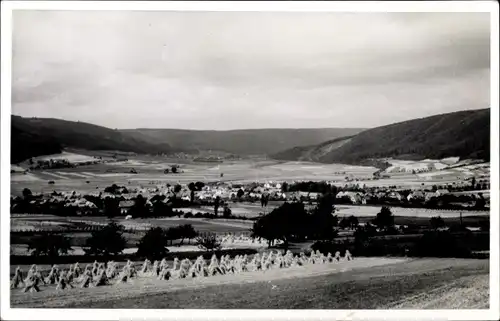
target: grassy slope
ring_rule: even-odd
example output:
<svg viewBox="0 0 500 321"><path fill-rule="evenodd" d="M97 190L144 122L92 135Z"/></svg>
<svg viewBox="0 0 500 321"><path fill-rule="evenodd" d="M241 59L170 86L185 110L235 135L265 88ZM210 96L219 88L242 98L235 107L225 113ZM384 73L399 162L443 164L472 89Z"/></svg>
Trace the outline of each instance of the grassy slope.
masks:
<svg viewBox="0 0 500 321"><path fill-rule="evenodd" d="M364 129L352 128L327 128L309 129L258 129L238 130L220 131L200 130L160 129L130 129L120 131L136 137L147 140L151 142L166 142L172 146L192 150L217 150L244 155L259 154L270 154L296 146L307 145L313 145L336 138L356 134Z"/></svg>
<svg viewBox="0 0 500 321"><path fill-rule="evenodd" d="M447 284L446 291L462 291L464 287L471 287L471 279L480 276L483 280L489 273L487 260L433 259L416 259L408 262L365 268L326 275L243 284L218 285L192 289L184 289L148 295L144 294L128 298L113 299L74 303L66 307L77 308L190 308L201 309L205 308L220 309L224 308L235 309L279 309L283 308L302 309L367 309L388 307L399 304L407 298L417 296L432 290L437 291ZM475 306L479 303L483 308L488 306L489 298L482 287L483 292L477 293L469 298L471 302L461 302L460 308L464 308L471 304ZM438 308L446 308L447 302L442 302ZM397 307L405 308L404 304Z"/></svg>
<svg viewBox="0 0 500 321"><path fill-rule="evenodd" d="M328 147L324 143L314 147L297 147L274 156L279 159L295 160L309 153L313 155L316 150L316 160L327 163L351 163L356 164L365 159L389 157L409 159L442 158L450 156L459 156L463 158L478 158L489 159L490 121L490 108L486 109L463 111L444 114L392 124L367 130L358 134L344 144L339 144L335 141L326 144L332 147L330 151L324 152Z"/></svg>
<svg viewBox="0 0 500 321"><path fill-rule="evenodd" d="M318 145L300 146L294 147L290 149L284 150L275 154L271 155L272 158L279 160L285 160L294 161L298 160L309 161L316 161L324 155L329 152L341 146L346 143L355 136L347 136L343 137L339 137L322 143Z"/></svg>
<svg viewBox="0 0 500 321"><path fill-rule="evenodd" d="M169 145L164 143L152 144L112 129L82 122L74 122L57 119L43 118L25 118L17 116L12 116L12 152L11 159L13 163L16 163L30 157L42 155L47 155L60 152L61 148L70 147L91 150L115 150L131 152L144 153L168 152L171 149Z"/></svg>

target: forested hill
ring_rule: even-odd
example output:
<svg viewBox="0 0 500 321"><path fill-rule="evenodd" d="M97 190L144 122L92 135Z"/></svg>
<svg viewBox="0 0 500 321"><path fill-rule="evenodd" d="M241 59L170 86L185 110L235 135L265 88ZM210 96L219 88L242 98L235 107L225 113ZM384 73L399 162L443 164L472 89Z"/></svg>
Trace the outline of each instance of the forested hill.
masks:
<svg viewBox="0 0 500 321"><path fill-rule="evenodd" d="M315 145L325 141L344 136L353 135L365 130L360 128L303 128L293 129L279 128L277 129L261 129L227 130L222 131L210 130L157 129L134 129L122 130L120 131L137 138L143 139L153 143L165 142L174 148L180 148L188 150L215 150L242 155L269 155L295 146L308 145Z"/></svg>
<svg viewBox="0 0 500 321"><path fill-rule="evenodd" d="M243 155L265 155L297 145L308 144L312 145L341 136L356 134L364 129L354 128L291 129L253 129L249 130L209 131L173 129L140 129L116 130L87 123L48 118L26 118L18 116L12 116L12 145L11 162L16 163L31 157L52 154L61 152L63 148L72 148L90 150L110 150L148 154L180 152L186 152L195 153L208 150L225 152Z"/></svg>
<svg viewBox="0 0 500 321"><path fill-rule="evenodd" d="M150 153L167 152L171 151L171 147L167 144L154 144L135 138L116 130L87 123L48 118L26 118L18 116L11 116L11 163L17 163L31 157L60 153L62 149L67 147L91 150L112 150L141 153Z"/></svg>
<svg viewBox="0 0 500 321"><path fill-rule="evenodd" d="M337 140L320 144L315 146L300 147L274 154L272 158L291 160L309 160L330 163L340 163L357 164L367 159L390 157L404 159L414 159L419 160L427 158L432 158L436 159L453 156L458 156L462 158L477 158L489 160L490 152L490 108L486 109L461 111L421 118L370 129L346 139L341 143Z"/></svg>

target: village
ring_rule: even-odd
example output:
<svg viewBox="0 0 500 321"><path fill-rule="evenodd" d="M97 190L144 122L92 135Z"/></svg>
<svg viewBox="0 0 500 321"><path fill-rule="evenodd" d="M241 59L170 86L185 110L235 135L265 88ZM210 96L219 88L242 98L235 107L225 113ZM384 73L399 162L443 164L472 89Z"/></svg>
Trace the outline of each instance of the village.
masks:
<svg viewBox="0 0 500 321"><path fill-rule="evenodd" d="M413 189L390 187L369 187L351 183L336 187L333 182L308 182L304 181L282 182L255 182L246 184L225 182L194 182L182 185L178 184L173 185L152 181L151 184L157 183L156 188L133 188L114 184L101 190L85 193L74 191L45 193L33 193L28 189L23 190L23 197L18 197L11 196L11 213L20 213L55 214L54 212L81 215L105 215L104 200L108 199L115 199L119 200L120 215L127 216L129 211L134 205L138 197L146 199L145 206L152 209L155 202L160 202L173 208L196 208L202 206L212 206L216 203L230 208L240 203L260 203L264 207L269 201L278 203L299 201L313 204L326 192L335 191L336 204L369 205L388 205L398 207L406 207L450 209L460 209L489 210L489 182L473 178L463 184L436 185L420 189ZM62 206L66 209L60 212L54 208ZM25 204L28 197L30 204Z"/></svg>

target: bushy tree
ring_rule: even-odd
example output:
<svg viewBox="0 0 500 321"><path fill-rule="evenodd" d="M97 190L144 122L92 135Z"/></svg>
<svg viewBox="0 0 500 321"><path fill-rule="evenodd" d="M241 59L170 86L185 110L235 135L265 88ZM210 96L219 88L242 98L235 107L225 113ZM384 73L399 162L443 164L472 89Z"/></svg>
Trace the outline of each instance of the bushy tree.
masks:
<svg viewBox="0 0 500 321"><path fill-rule="evenodd" d="M231 209L226 205L225 207L224 205L223 212L223 216L224 218L228 218L231 217L232 213Z"/></svg>
<svg viewBox="0 0 500 321"><path fill-rule="evenodd" d="M358 217L356 217L352 215L348 217L348 219L351 229L355 229L359 226L359 222L357 218Z"/></svg>
<svg viewBox="0 0 500 321"><path fill-rule="evenodd" d="M22 192L23 197L25 200L29 200L32 196L32 193L30 189L26 188L24 188Z"/></svg>
<svg viewBox="0 0 500 321"><path fill-rule="evenodd" d="M31 252L31 255L36 256L43 256L56 257L60 255L64 255L73 250L70 243L70 239L64 235L51 233L45 233L39 236L34 237L29 241L28 246L28 252Z"/></svg>
<svg viewBox="0 0 500 321"><path fill-rule="evenodd" d="M338 217L331 214L334 212L334 202L335 198L332 193L326 193L318 200L318 204L312 212L309 229L311 238L322 240L330 240L335 237L337 233L334 229L334 227L338 226Z"/></svg>
<svg viewBox="0 0 500 321"><path fill-rule="evenodd" d="M240 199L244 196L244 192L243 189L239 189L237 193L237 198Z"/></svg>
<svg viewBox="0 0 500 321"><path fill-rule="evenodd" d="M435 217L432 217L430 220L431 227L434 229L437 229L445 227L445 223L443 219L439 216Z"/></svg>
<svg viewBox="0 0 500 321"><path fill-rule="evenodd" d="M104 191L106 193L117 194L121 194L120 191L120 187L118 185L114 184L112 184L112 185L105 188Z"/></svg>
<svg viewBox="0 0 500 321"><path fill-rule="evenodd" d="M270 247L273 244L275 240L283 240L285 249L288 247L289 241L293 238L302 238L307 235L307 228L309 225L309 217L302 203L290 203L286 202L279 207L276 208L268 214L261 217L255 222L252 228L252 237L261 237L267 240Z"/></svg>
<svg viewBox="0 0 500 321"><path fill-rule="evenodd" d="M123 236L123 226L119 225L114 222L111 222L103 228L97 231L94 231L89 239L87 239L86 244L84 250L87 254L98 255L121 254L124 249L126 244L126 240Z"/></svg>
<svg viewBox="0 0 500 321"><path fill-rule="evenodd" d="M153 204L152 211L152 215L155 217L168 217L173 216L173 212L172 207L166 204L161 200L156 200Z"/></svg>
<svg viewBox="0 0 500 321"><path fill-rule="evenodd" d="M196 189L197 191L201 191L205 185L206 184L200 181L199 181L195 183Z"/></svg>
<svg viewBox="0 0 500 321"><path fill-rule="evenodd" d="M394 227L394 217L389 207L383 206L380 211L377 215L373 222L379 229L387 230Z"/></svg>
<svg viewBox="0 0 500 321"><path fill-rule="evenodd" d="M104 213L108 218L112 218L120 215L120 210L119 205L120 201L118 198L108 197L104 199Z"/></svg>
<svg viewBox="0 0 500 321"><path fill-rule="evenodd" d="M148 217L149 215L149 209L147 205L147 199L140 194L135 198L134 203L135 204L131 207L129 211L130 215L135 218L140 217Z"/></svg>
<svg viewBox="0 0 500 321"><path fill-rule="evenodd" d="M181 240L180 244L183 244L184 239L186 239L190 240L198 236L198 232L195 230L191 224L186 224L178 226L179 236Z"/></svg>
<svg viewBox="0 0 500 321"><path fill-rule="evenodd" d="M160 227L151 227L146 233L137 244L138 247L137 254L140 257L145 257L153 259L159 259L164 257L168 253L168 249L166 248L168 240L167 238L166 231Z"/></svg>
<svg viewBox="0 0 500 321"><path fill-rule="evenodd" d="M219 250L222 246L215 233L208 233L197 237L196 242L196 243L200 249L202 249L206 251L214 251Z"/></svg>

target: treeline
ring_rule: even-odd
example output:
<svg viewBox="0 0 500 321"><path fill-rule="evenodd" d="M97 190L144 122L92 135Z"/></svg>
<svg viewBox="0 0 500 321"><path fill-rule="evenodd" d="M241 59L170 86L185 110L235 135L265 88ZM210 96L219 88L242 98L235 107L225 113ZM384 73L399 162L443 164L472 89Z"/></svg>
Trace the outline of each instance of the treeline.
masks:
<svg viewBox="0 0 500 321"><path fill-rule="evenodd" d="M334 195L330 193L322 196L315 207L308 211L302 202L296 202L290 203L286 202L266 215L259 217L252 227L252 236L264 238L268 241L268 245L272 246L276 240L282 240L285 248L288 248L289 242L296 241L303 241L307 239L330 239L335 237L336 233L334 228L338 223L338 219L332 215L334 200Z"/></svg>
<svg viewBox="0 0 500 321"><path fill-rule="evenodd" d="M429 221L430 229L423 230L417 226L396 226L394 216L389 207L382 207L373 219L362 226L355 216L345 217L340 220L332 214L333 206L330 196L325 195L314 209L306 211L303 204L299 202L286 203L256 221L252 229L252 236L267 239L269 248L277 240L282 240L284 248L288 248L290 242L300 242L306 240L313 240L317 241L313 246L314 250L318 249L325 254L339 251L343 253L346 249L359 256L377 256L384 255L407 256L428 256L473 257L475 251L489 250L489 221L481 222L481 233L473 233L461 223L447 226L441 217L432 217ZM354 230L353 237L338 237L338 228Z"/></svg>
<svg viewBox="0 0 500 321"><path fill-rule="evenodd" d="M153 227L148 230L136 244L137 248L136 257L160 258L164 257L168 252L167 246L173 246L175 241L180 241L175 245L182 246L186 240L189 242L194 239L197 246L204 251L209 251L220 250L222 245L220 239L214 233L200 233L194 229L191 224L184 224L165 229L158 227ZM86 239L83 248L86 256L115 256L122 255L127 243L125 236L127 229L115 222L110 223L91 232L91 236ZM67 255L72 251L71 238L62 233L46 232L39 232L29 238L28 245L28 251L31 256L37 257L44 256L52 258ZM11 237L18 237L18 233L14 233Z"/></svg>
<svg viewBox="0 0 500 321"><path fill-rule="evenodd" d="M469 231L455 232L443 230L432 230L416 235L411 235L407 237L372 236L362 233L357 233L354 240L346 239L342 240L320 241L314 243L311 248L314 250L318 250L323 253L334 253L338 251L342 252L348 250L356 256L374 256L441 257L474 258L486 258L487 254L481 254L481 252L489 251L489 240L490 236L489 232L474 233Z"/></svg>

